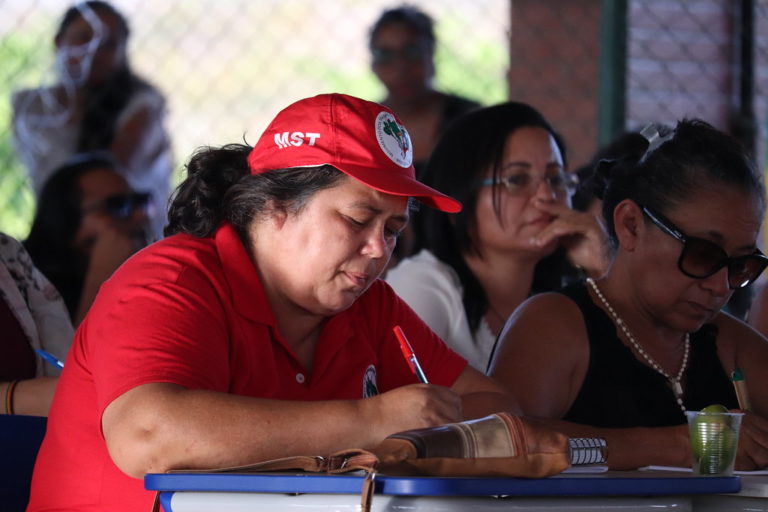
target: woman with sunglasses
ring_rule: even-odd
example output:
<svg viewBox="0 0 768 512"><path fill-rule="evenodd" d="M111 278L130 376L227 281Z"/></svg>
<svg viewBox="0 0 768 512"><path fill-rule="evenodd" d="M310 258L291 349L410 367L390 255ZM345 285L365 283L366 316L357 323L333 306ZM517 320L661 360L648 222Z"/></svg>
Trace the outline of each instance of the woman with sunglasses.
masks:
<svg viewBox="0 0 768 512"><path fill-rule="evenodd" d="M425 183L458 198L465 205L461 213L449 214L425 210L416 214L414 226L423 249L388 272L386 279L403 299L455 350L462 354L476 369L485 372L498 334L514 309L532 293L559 288L565 275L577 276L575 264L596 276L602 275L607 263L604 231L595 215L570 209L570 197L576 188L577 176L567 171L564 143L546 119L535 109L523 103L509 102L474 111L455 121L441 138L431 156L423 178Z"/></svg>
<svg viewBox="0 0 768 512"><path fill-rule="evenodd" d="M24 244L34 263L61 293L74 325L78 325L89 309L101 284L132 254L147 245L150 238L149 220L153 206L149 194L134 192L118 169L116 161L107 153L87 153L74 156L47 180L40 194L31 230Z"/></svg>
<svg viewBox="0 0 768 512"><path fill-rule="evenodd" d="M650 142L643 156L603 162L595 170L596 192L603 200L603 213L616 256L605 278L575 284L557 293L542 294L527 300L506 324L490 374L520 397L524 411L570 434L606 437L609 447L608 464L615 469L628 469L653 464L679 466L691 464L685 413L719 403L731 409L739 407L729 375L738 367L744 375L753 406L743 421L736 466L742 470L764 467L768 460L768 341L738 319L720 311L735 289L747 286L761 274L768 261L756 246L765 207L763 183L750 158L736 141L700 120L683 120L673 129L649 127L641 132Z"/></svg>

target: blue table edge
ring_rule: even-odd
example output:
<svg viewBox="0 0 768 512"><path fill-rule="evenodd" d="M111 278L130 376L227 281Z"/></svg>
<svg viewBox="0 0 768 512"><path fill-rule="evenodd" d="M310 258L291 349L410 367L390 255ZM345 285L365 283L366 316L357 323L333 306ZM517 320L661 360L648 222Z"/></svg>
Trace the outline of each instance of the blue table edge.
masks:
<svg viewBox="0 0 768 512"><path fill-rule="evenodd" d="M601 474L591 475L561 475L554 477L537 479L480 477L412 477L392 476L377 474L375 494L410 496L589 496L712 494L740 492L742 480L737 476L716 477L711 476L671 475L617 476ZM333 475L308 473L253 474L231 473L164 473L145 475L144 482L146 490L166 492L190 491L197 492L237 492L298 494L311 493L334 494L360 494L364 476L357 474Z"/></svg>

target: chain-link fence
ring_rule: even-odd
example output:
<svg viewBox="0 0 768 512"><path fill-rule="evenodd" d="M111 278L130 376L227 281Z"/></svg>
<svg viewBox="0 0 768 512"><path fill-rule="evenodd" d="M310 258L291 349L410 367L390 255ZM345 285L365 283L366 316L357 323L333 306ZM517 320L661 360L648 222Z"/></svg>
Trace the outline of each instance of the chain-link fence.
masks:
<svg viewBox="0 0 768 512"><path fill-rule="evenodd" d="M652 121L672 122L683 117L700 117L741 139L763 162L768 90L768 0L749 2L722 0L672 1L666 0L631 0L628 7L629 31L627 36L628 54L626 73L626 126L632 130Z"/></svg>
<svg viewBox="0 0 768 512"><path fill-rule="evenodd" d="M637 130L650 121L672 124L681 117L700 117L726 131L739 135L752 123L755 128L759 159L763 162L766 116L766 99L768 91L768 1L700 0L546 0L513 0L509 83L510 97L531 103L541 109L565 137L574 167L589 160L596 149L597 142L606 143L623 130ZM749 49L753 41L750 70L741 51ZM746 82L754 84L749 101L742 93ZM744 5L751 3L753 18L745 20ZM746 120L750 100L754 118ZM753 35L747 32L751 22Z"/></svg>
<svg viewBox="0 0 768 512"><path fill-rule="evenodd" d="M165 93L169 107L168 128L172 138L179 179L182 166L195 147L246 141L253 144L276 112L294 100L324 92L343 92L374 100L381 99L385 92L371 71L367 44L369 28L383 9L400 4L381 0L330 0L316 3L306 0L116 0L112 2L127 17L131 26L129 53L133 69ZM0 205L0 229L22 239L26 236L35 203L25 172L14 153L11 141L9 100L13 90L53 81L53 36L61 15L69 4L60 0L0 0L3 15L0 19ZM508 60L509 0L425 0L412 3L434 17L438 44L436 53L437 87L489 104L506 99L507 93L505 76Z"/></svg>
<svg viewBox="0 0 768 512"><path fill-rule="evenodd" d="M509 98L528 102L543 111L567 140L572 168L585 163L600 145L623 129L634 130L647 121L672 123L682 116L703 118L730 132L755 130L757 160L764 163L768 80L768 0L754 0L752 68L747 70L744 54L745 21L742 6L751 2L727 0L458 0L422 0L411 2L435 17L438 38L437 87L489 104ZM344 92L371 99L382 99L384 91L370 70L367 30L383 9L400 3L381 0L250 0L114 0L131 22L130 55L134 69L159 87L168 96L169 126L178 170L196 146L246 140L253 143L276 112L295 99L323 92ZM12 90L52 80L53 32L66 5L60 0L0 0L4 15L0 23L0 229L22 238L26 235L34 202L23 170L11 147L9 127L9 97Z"/></svg>
<svg viewBox="0 0 768 512"><path fill-rule="evenodd" d="M567 0L513 0L509 85L510 99L528 103L538 108L565 138L570 167L579 166L589 159L596 146L600 103L599 79L600 73L602 4L602 0L571 1Z"/></svg>

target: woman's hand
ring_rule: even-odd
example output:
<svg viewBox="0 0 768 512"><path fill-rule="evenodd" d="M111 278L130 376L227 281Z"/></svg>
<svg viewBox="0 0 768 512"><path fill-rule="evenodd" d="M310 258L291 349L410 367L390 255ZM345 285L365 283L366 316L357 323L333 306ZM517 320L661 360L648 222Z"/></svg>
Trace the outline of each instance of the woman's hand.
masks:
<svg viewBox="0 0 768 512"><path fill-rule="evenodd" d="M768 467L768 419L752 412L747 412L742 420L739 437L735 468L739 470L749 470L762 469Z"/></svg>
<svg viewBox="0 0 768 512"><path fill-rule="evenodd" d="M407 430L430 427L447 423L458 422L463 419L461 398L457 393L446 387L428 384L414 384L395 389L371 398L360 400L360 406L363 416L362 424L367 425L376 430L376 437L382 439L391 434Z"/></svg>
<svg viewBox="0 0 768 512"><path fill-rule="evenodd" d="M538 207L556 218L536 236L533 243L542 248L557 238L567 251L567 256L572 265L585 270L590 277L597 278L602 277L607 270L610 262L608 252L607 233L601 221L593 213L578 211L558 203L542 203Z"/></svg>

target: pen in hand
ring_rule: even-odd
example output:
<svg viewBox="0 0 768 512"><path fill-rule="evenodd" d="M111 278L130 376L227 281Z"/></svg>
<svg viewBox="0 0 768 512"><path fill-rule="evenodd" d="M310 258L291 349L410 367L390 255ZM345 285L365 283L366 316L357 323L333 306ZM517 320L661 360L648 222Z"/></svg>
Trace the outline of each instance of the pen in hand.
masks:
<svg viewBox="0 0 768 512"><path fill-rule="evenodd" d="M415 354L402 329L398 324L393 329L395 335L399 343L402 352L412 371L421 383L429 383L417 359Z"/></svg>
<svg viewBox="0 0 768 512"><path fill-rule="evenodd" d="M43 359L47 362L56 367L60 368L64 368L64 363L57 358L53 355L43 350L39 349L34 349L37 354Z"/></svg>
<svg viewBox="0 0 768 512"><path fill-rule="evenodd" d="M746 385L743 374L738 367L733 370L731 375L731 379L733 383L737 398L740 410L751 411L751 406Z"/></svg>

